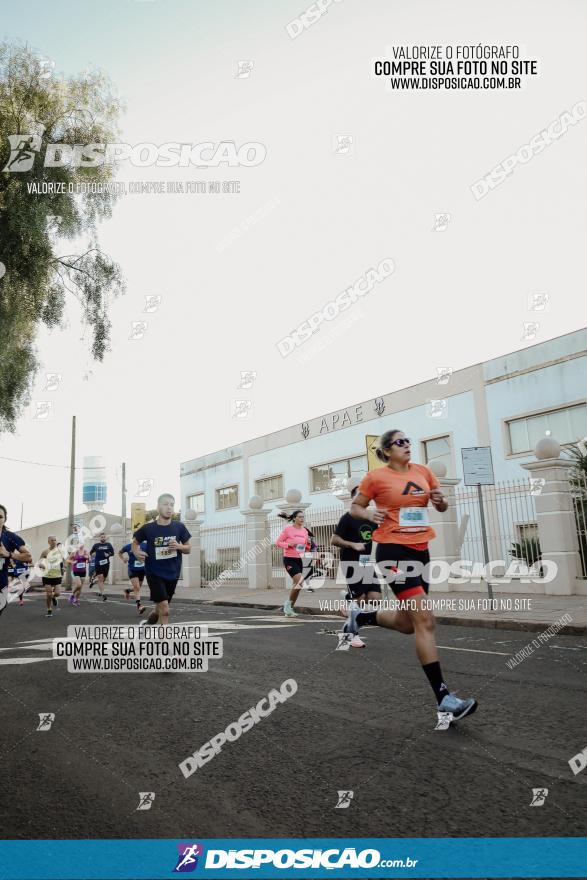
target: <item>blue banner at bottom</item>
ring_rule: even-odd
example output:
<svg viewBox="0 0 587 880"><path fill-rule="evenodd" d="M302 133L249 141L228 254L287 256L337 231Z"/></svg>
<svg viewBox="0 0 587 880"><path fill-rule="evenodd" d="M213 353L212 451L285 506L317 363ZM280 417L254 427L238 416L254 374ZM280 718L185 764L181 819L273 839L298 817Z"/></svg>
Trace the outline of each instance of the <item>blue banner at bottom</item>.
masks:
<svg viewBox="0 0 587 880"><path fill-rule="evenodd" d="M295 839L125 840L20 840L0 841L0 880L144 880L156 880L184 874L203 877L233 878L254 876L260 878L387 878L585 878L587 874L587 838L420 838Z"/></svg>

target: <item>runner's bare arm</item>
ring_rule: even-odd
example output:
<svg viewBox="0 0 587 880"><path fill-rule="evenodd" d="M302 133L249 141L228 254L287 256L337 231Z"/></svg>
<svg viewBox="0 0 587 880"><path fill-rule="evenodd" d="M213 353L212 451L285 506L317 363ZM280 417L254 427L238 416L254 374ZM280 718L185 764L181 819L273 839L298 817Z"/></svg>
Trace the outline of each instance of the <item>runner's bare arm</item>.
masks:
<svg viewBox="0 0 587 880"><path fill-rule="evenodd" d="M352 516L359 519L365 519L378 524L384 521L386 515L384 511L379 510L376 508L367 508L371 500L367 497L359 492L354 498L349 511Z"/></svg>
<svg viewBox="0 0 587 880"><path fill-rule="evenodd" d="M143 561L147 558L148 554L140 548L140 545L134 537L132 543L131 550L135 557Z"/></svg>

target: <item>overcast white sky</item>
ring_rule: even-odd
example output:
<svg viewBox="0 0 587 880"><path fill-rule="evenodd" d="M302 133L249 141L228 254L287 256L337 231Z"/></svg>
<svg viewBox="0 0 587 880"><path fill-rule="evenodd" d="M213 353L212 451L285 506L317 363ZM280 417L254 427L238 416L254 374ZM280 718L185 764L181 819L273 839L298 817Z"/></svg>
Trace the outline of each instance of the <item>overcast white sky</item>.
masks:
<svg viewBox="0 0 587 880"><path fill-rule="evenodd" d="M304 10L304 0L191 2L187 0L102 0L101 4L57 0L3 5L1 37L24 40L56 63L56 75L98 66L109 74L128 109L121 121L125 142L259 141L267 146L267 158L259 167L230 169L122 168L118 180L241 180L240 195L130 195L120 200L111 219L98 230L102 248L121 264L129 288L126 296L112 305L112 350L102 365L91 364L74 301L68 306L68 329L40 332L38 346L42 365L32 400L53 402L50 419L34 419L36 403L21 414L17 435L1 437L0 455L64 467L46 467L0 460L2 493L12 527L17 527L24 502L24 527L67 514L70 416L78 418L78 466L84 455L103 455L109 468L109 511L119 511L119 465L127 461L130 504L139 477L155 480L151 501L162 490L179 491L179 462L432 377L440 365L457 369L585 326L584 265L587 121L581 122L478 202L469 186L587 95L584 46L587 10L582 2L403 2L342 0L293 41L284 26ZM391 44L519 44L523 57L539 60L539 75L528 79L522 91L391 91L372 74L372 60L385 57ZM324 340L335 324L316 335L328 343L313 354L313 341L286 359L277 352L278 341L386 256L395 260L396 272L345 315L349 330ZM265 214L227 248L217 248L236 226L258 210ZM549 309L538 316L528 311L529 294L548 292ZM332 140L342 134L353 138L351 155L335 155ZM233 418L233 400L252 400L249 419ZM258 371L252 390L238 391L241 370ZM63 374L58 391L44 391L46 372ZM535 340L522 341L523 322L540 321ZM149 323L143 339L130 339L132 320ZM249 78L236 78L238 60L255 62ZM147 295L162 297L157 313L143 314ZM437 212L452 215L445 231L433 231ZM81 509L81 470L75 505Z"/></svg>

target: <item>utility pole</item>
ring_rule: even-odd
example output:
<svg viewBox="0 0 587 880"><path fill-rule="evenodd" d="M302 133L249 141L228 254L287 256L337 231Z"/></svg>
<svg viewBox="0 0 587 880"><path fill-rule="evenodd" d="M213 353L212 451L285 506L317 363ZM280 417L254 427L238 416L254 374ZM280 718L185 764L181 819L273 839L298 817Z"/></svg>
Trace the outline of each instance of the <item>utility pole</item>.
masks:
<svg viewBox="0 0 587 880"><path fill-rule="evenodd" d="M71 452L70 465L69 509L68 520L68 537L73 534L74 522L74 503L75 481L75 454L76 432L76 418L75 414L72 418ZM72 584L71 567L67 565L66 576L66 586L70 589Z"/></svg>
<svg viewBox="0 0 587 880"><path fill-rule="evenodd" d="M122 464L122 493L121 522L124 541L125 545L127 542L126 513L126 466L124 462Z"/></svg>

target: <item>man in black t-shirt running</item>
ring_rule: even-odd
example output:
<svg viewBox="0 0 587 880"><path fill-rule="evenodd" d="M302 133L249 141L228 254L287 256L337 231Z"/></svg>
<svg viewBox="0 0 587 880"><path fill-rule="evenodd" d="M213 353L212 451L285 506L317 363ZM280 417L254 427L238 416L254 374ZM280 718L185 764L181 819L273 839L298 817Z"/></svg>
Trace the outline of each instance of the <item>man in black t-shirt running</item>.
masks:
<svg viewBox="0 0 587 880"><path fill-rule="evenodd" d="M347 600L357 602L364 608L366 602L380 601L382 597L381 588L374 565L371 561L372 541L372 534L375 529L374 524L367 520L358 520L347 512L341 517L331 538L331 545L340 549L340 568L347 582ZM351 647L365 647L365 643L356 635L351 642ZM358 491L358 485L351 490L351 500Z"/></svg>

